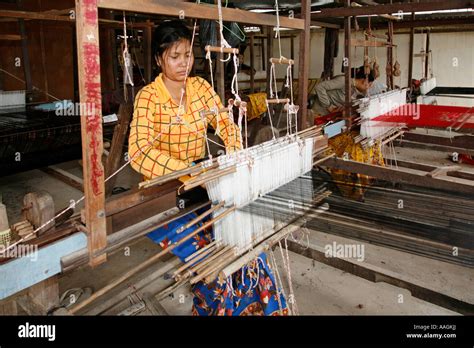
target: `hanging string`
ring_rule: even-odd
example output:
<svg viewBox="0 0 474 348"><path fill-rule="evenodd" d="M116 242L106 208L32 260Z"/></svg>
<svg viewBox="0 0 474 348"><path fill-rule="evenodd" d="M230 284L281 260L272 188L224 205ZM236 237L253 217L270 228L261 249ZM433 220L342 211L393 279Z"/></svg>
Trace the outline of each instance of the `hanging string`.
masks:
<svg viewBox="0 0 474 348"><path fill-rule="evenodd" d="M129 84L133 87L134 85L133 79L130 73L130 68L132 64L131 60L131 56L128 49L128 44L127 27L126 20L125 11L123 11L123 20L124 42L124 49L122 53L124 68ZM124 97L125 101L128 101L127 84L125 78L123 82L124 84Z"/></svg>
<svg viewBox="0 0 474 348"><path fill-rule="evenodd" d="M281 300L281 295L283 295L283 297L287 297L286 296L284 292L283 284L281 280L278 268L274 254L273 249L270 249L270 261L272 265L273 270L275 271L275 275L277 298L279 306L280 311L280 315L283 315L283 308Z"/></svg>
<svg viewBox="0 0 474 348"><path fill-rule="evenodd" d="M275 38L279 39L278 40L279 50L279 54L281 58L282 56L281 37L280 32L280 22L279 7L278 0L275 0L275 4L277 21L277 26Z"/></svg>
<svg viewBox="0 0 474 348"><path fill-rule="evenodd" d="M35 86L32 86L33 90L37 90L58 101L62 101L62 100ZM26 81L25 81L11 73L1 68L0 67L0 71L1 71L19 81L25 84L26 84Z"/></svg>

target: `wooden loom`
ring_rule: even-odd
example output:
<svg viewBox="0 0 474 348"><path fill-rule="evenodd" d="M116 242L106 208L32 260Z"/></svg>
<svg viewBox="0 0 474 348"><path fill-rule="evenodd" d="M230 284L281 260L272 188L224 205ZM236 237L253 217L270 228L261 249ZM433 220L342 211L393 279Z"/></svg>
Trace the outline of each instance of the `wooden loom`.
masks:
<svg viewBox="0 0 474 348"><path fill-rule="evenodd" d="M94 115L81 118L84 162L84 186L86 207L80 216L75 215L52 235L41 239L40 247L50 250L48 242L56 241L55 250L64 244L62 239L78 241L72 248L54 254L55 263L64 260L48 273L53 275L65 270L69 270L87 262L94 266L106 261L107 253L114 252L122 245L143 235L153 227L136 222L138 217L143 216L145 205L148 209L157 205L152 202L158 202L160 207L166 214L157 216L154 228L164 221L171 221L184 213L171 212L170 205L162 203L165 199L170 202L175 201L170 197L173 180L163 185L152 187L144 187L106 201L104 197L104 176L100 159L95 154L102 153L102 133L100 101L95 98L100 90L100 78L95 72L100 69L98 33L98 16L89 15L97 12L99 8L105 8L136 12L137 4L115 0L86 1L78 0L76 3L80 94L82 103L94 103L98 106ZM224 20L231 20L245 23L258 22L263 25L275 25L275 17L271 15L250 13L240 10L226 8L222 10ZM174 3L165 1L158 3L151 1L142 1L139 7L141 12L176 16L180 14ZM308 29L310 21L309 1L303 0L302 18L281 18L281 26L299 30ZM215 19L216 7L187 3L182 3L186 16L197 18ZM302 81L308 70L309 56L303 55L300 61L300 77ZM302 32L301 47L309 40L309 30ZM142 270L171 249L139 266ZM306 110L301 110L298 122L304 124ZM122 277L122 281L138 271L133 269ZM184 209L188 212L195 210L195 206ZM102 289L96 296L105 293L108 289ZM119 279L111 284L112 287L121 282ZM40 242L35 239L30 242L35 245ZM44 270L37 269L37 274L43 274ZM47 277L30 281L39 282ZM110 223L116 218L120 223ZM139 214L127 214L133 210ZM156 214L157 209L153 207L153 213ZM307 94L301 93L304 100ZM305 101L298 103L305 106ZM85 233L87 241L83 239ZM305 84L300 87L304 90Z"/></svg>

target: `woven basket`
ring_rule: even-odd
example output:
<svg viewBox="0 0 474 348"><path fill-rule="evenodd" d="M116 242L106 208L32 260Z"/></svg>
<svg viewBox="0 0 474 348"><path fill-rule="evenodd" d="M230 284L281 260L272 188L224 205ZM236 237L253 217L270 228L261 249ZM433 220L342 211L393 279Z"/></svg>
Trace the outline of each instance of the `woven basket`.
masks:
<svg viewBox="0 0 474 348"><path fill-rule="evenodd" d="M9 245L9 244L11 240L12 234L10 229L4 231L0 231L0 246L5 246Z"/></svg>

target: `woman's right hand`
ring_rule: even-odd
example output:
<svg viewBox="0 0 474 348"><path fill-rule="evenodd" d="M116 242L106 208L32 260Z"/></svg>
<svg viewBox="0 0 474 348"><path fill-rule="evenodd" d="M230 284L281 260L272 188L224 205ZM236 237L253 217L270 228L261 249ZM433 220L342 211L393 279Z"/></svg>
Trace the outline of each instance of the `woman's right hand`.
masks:
<svg viewBox="0 0 474 348"><path fill-rule="evenodd" d="M343 107L341 106L337 106L332 105L326 109L331 113L338 112L343 110Z"/></svg>

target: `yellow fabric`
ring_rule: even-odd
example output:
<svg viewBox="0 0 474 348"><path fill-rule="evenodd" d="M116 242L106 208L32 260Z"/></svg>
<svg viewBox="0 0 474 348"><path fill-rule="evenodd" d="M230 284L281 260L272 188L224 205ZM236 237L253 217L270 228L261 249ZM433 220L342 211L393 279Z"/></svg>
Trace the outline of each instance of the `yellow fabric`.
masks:
<svg viewBox="0 0 474 348"><path fill-rule="evenodd" d="M249 99L249 102L247 106L247 117L248 121L259 117L264 113L268 110L267 109L266 102L267 94L262 92L263 93L256 93L248 95Z"/></svg>
<svg viewBox="0 0 474 348"><path fill-rule="evenodd" d="M200 111L207 111L216 106L219 108L223 107L219 97L207 81L199 77L189 77L186 83L186 109L181 122L178 122L178 106L174 101L167 89L160 74L154 81L139 91L135 99L133 119L130 126L129 147L129 155L131 159L131 166L137 171L149 179L167 174L171 172L187 168L191 163L204 157L206 149L205 140L205 135L208 125L215 129L218 124L218 135L223 141L229 153L241 148L240 130L230 119L227 113L212 114L201 120Z"/></svg>
<svg viewBox="0 0 474 348"><path fill-rule="evenodd" d="M380 146L377 142L374 145L363 148L360 143L355 144L353 139L357 134L353 132L350 134L344 133L329 140L329 145L331 149L338 157L359 162L384 166L384 162L382 154L380 150ZM331 174L334 180L337 184L343 196L358 200L362 200L366 189L371 183L371 177L365 175L352 173L343 170L331 169Z"/></svg>

